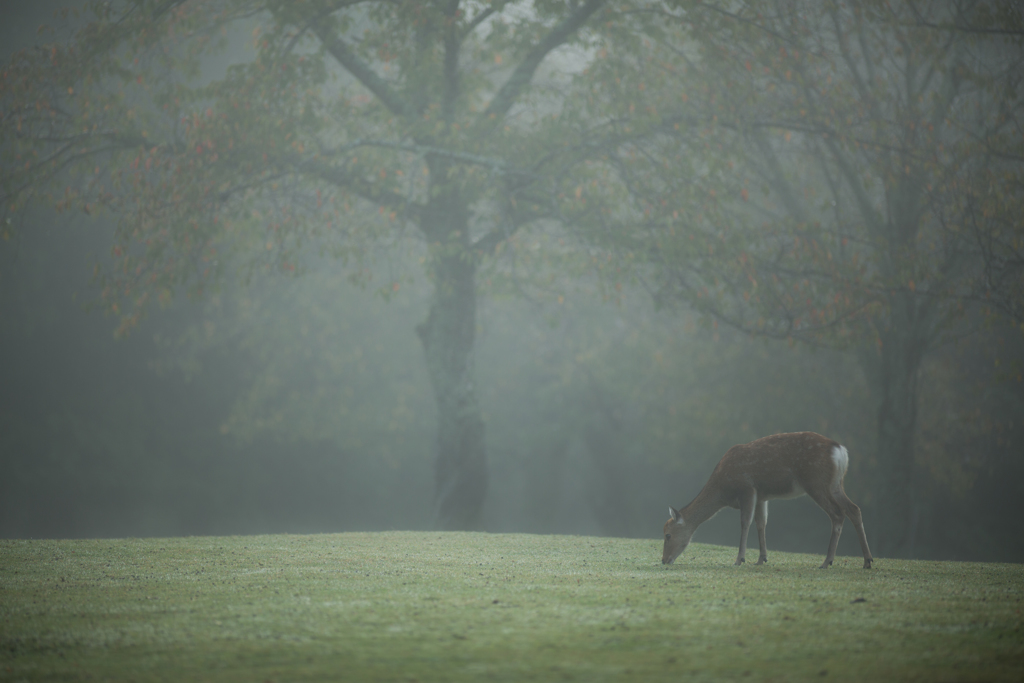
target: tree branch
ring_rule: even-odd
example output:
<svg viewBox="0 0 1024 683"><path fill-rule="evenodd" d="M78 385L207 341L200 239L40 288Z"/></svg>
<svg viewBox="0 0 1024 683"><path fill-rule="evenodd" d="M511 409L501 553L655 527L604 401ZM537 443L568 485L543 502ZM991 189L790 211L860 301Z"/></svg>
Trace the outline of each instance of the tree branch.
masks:
<svg viewBox="0 0 1024 683"><path fill-rule="evenodd" d="M458 10L459 0L450 0L446 9L445 15L448 22L445 27L443 40L444 50L443 70L444 98L442 103L444 111L444 120L450 123L454 120L454 110L460 89L460 77L458 66L461 43L463 38L456 29L455 20L455 15Z"/></svg>
<svg viewBox="0 0 1024 683"><path fill-rule="evenodd" d="M512 167L503 160L429 145L381 140L363 139L359 139L337 148L323 151L322 156L337 156L362 147L379 147L408 152L420 155L429 155L488 168L493 172L503 175L524 177L533 179L540 178L538 174Z"/></svg>
<svg viewBox="0 0 1024 683"><path fill-rule="evenodd" d="M319 158L313 158L297 163L293 166L297 172L306 173L341 188L350 190L368 201L388 206L394 209L413 213L418 221L426 207L394 192L382 190L370 182L341 168L325 163Z"/></svg>
<svg viewBox="0 0 1024 683"><path fill-rule="evenodd" d="M764 180L770 183L781 198L788 212L801 224L806 224L810 221L802 204L796 197L792 188L786 178L783 168L770 144L761 134L753 134L751 136L767 168Z"/></svg>
<svg viewBox="0 0 1024 683"><path fill-rule="evenodd" d="M374 72L372 68L356 55L343 40L331 31L330 27L321 22L312 26L312 31L321 41L327 51L354 77L377 97L391 113L406 118L411 117L414 113L411 106L380 77Z"/></svg>
<svg viewBox="0 0 1024 683"><path fill-rule="evenodd" d="M503 118L530 81L539 65L549 53L566 42L576 31L580 29L593 14L605 4L608 0L589 0L586 4L580 6L533 48L516 68L495 96L483 114L484 119L492 118L497 119Z"/></svg>
<svg viewBox="0 0 1024 683"><path fill-rule="evenodd" d="M478 13L464 28L460 37L463 39L475 30L480 24L499 10L499 7L493 5ZM502 6L506 3L502 3Z"/></svg>

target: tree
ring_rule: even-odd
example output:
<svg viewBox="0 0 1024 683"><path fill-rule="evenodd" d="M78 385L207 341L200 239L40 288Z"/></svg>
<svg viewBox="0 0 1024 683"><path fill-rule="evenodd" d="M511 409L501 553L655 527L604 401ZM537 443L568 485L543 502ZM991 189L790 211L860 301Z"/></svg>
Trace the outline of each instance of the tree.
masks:
<svg viewBox="0 0 1024 683"><path fill-rule="evenodd" d="M17 212L34 200L48 201L61 210L110 211L119 221L109 267L99 270L104 302L128 331L153 301L164 302L179 294L202 295L230 270L296 272L310 248L336 257L363 284L374 279L363 258L416 241L426 246L424 263L434 291L427 316L417 327L438 409L435 476L437 525L450 529L475 528L487 486L484 427L477 401L473 364L478 268L527 228L563 218L557 193L579 127L551 94L555 77L567 80L609 20L605 0L535 2L280 0L141 1L94 4L85 16L65 13L65 26L80 26L71 39L19 53L5 67L0 85L3 216L7 233L17 229ZM395 275L380 290L397 291L405 280ZM550 66L557 51L565 74ZM251 36L251 48L239 48L242 36Z"/></svg>
<svg viewBox="0 0 1024 683"><path fill-rule="evenodd" d="M892 3L871 1L806 3L794 1L718 3L680 2L660 11L666 25L675 26L636 63L632 81L648 87L631 95L637 112L645 111L646 134L625 141L609 160L632 194L631 217L637 228L609 240L654 271L649 284L662 302L683 301L719 320L755 334L842 348L857 354L878 407L874 511L887 525L876 529L881 553L896 553L910 545L919 508L915 446L921 361L949 338L970 332L963 312L981 307L1019 317L1024 231L1019 216L1024 193L1021 17L1013 3L981 2Z"/></svg>

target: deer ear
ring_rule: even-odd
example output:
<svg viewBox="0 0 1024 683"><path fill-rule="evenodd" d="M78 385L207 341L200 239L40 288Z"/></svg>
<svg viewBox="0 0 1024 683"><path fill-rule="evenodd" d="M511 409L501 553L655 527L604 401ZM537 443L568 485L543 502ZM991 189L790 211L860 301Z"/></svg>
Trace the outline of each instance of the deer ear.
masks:
<svg viewBox="0 0 1024 683"><path fill-rule="evenodd" d="M674 522L679 523L682 521L682 517L678 510L670 506L669 508L671 517Z"/></svg>

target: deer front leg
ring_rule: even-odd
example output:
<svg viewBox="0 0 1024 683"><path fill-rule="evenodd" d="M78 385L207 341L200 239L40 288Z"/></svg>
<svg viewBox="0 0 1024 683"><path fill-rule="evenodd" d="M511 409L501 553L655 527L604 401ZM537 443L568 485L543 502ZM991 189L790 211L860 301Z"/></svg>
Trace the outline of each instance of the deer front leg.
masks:
<svg viewBox="0 0 1024 683"><path fill-rule="evenodd" d="M826 558L820 568L829 568L833 563L843 526L843 518L841 515L837 518L832 518L832 532Z"/></svg>
<svg viewBox="0 0 1024 683"><path fill-rule="evenodd" d="M767 552L765 531L766 527L768 512L768 500L758 500L755 507L755 524L757 529L760 553L757 565L761 565L767 562Z"/></svg>
<svg viewBox="0 0 1024 683"><path fill-rule="evenodd" d="M748 492L744 492L741 497L740 504L741 535L740 539L738 556L734 564L736 566L743 564L745 560L745 554L749 529L754 516L755 508L757 500L756 491L752 489Z"/></svg>

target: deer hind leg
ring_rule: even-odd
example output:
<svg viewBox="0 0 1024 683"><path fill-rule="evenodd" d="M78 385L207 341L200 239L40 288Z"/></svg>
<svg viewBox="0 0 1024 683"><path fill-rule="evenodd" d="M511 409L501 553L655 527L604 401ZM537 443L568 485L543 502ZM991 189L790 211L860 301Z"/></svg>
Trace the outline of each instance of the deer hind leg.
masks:
<svg viewBox="0 0 1024 683"><path fill-rule="evenodd" d="M755 508L757 501L757 495L755 489L751 489L741 495L740 507L741 534L738 555L734 565L737 566L743 564L745 560L745 554L749 529L754 516Z"/></svg>
<svg viewBox="0 0 1024 683"><path fill-rule="evenodd" d="M837 499L846 515L852 522L857 533L864 558L864 569L870 569L873 561L862 520L861 509L846 496L845 491L840 490Z"/></svg>
<svg viewBox="0 0 1024 683"><path fill-rule="evenodd" d="M765 531L768 514L768 500L756 500L755 513L755 524L757 529L760 552L757 565L761 565L767 562L767 552Z"/></svg>
<svg viewBox="0 0 1024 683"><path fill-rule="evenodd" d="M808 495L824 510L829 517L832 525L832 532L826 557L820 568L827 568L833 564L844 521L844 510L831 492L824 492L820 494L813 494L808 490Z"/></svg>

